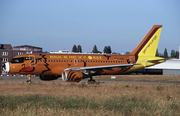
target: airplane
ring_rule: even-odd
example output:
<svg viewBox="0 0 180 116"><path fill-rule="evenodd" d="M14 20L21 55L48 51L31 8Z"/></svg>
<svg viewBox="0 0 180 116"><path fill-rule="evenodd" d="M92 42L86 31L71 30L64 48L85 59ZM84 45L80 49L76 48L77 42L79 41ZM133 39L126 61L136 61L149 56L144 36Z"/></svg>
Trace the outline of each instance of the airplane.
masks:
<svg viewBox="0 0 180 116"><path fill-rule="evenodd" d="M60 77L62 77L62 80L66 82L78 82L82 80L82 79L89 78L88 82L95 82L95 81L92 77L92 76L99 75L114 75L121 74L129 72L147 67L155 65L160 63L165 62L165 59L160 57L155 57L156 52L159 40L162 27L162 25L154 25L151 29L136 48L130 53L126 55L103 54L95 54L77 53L55 54L47 54L42 53L30 54L19 55L14 57L9 61L11 62L7 62L2 66L4 71L12 73L20 74L35 75L39 75L39 79L46 81L58 79ZM31 82L31 77L30 75L27 81Z"/></svg>

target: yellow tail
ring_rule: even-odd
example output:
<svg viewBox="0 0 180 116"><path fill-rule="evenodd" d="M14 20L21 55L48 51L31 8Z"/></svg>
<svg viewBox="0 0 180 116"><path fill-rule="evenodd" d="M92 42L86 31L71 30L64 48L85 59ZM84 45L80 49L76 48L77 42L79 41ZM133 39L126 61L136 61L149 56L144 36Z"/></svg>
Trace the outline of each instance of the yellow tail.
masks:
<svg viewBox="0 0 180 116"><path fill-rule="evenodd" d="M155 56L159 40L162 27L162 25L154 25L144 38L140 43L129 55L142 56Z"/></svg>

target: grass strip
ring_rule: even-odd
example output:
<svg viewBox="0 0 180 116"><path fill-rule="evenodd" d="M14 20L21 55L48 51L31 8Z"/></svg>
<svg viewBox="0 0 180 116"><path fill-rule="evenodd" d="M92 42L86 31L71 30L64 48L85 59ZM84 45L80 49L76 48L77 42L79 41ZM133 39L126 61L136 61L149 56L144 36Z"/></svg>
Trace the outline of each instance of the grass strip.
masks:
<svg viewBox="0 0 180 116"><path fill-rule="evenodd" d="M0 95L0 112L3 112L3 114L6 114L5 110L6 111L17 111L17 109L19 109L23 111L23 113L27 113L26 112L31 109L36 110L36 112L41 110L44 109L52 109L54 113L64 109L71 111L77 110L75 111L84 110L94 110L92 111L101 110L111 112L115 114L128 115L175 115L180 114L180 108L179 110L180 103L179 101L171 102L168 103L165 108L160 107L157 103L147 98L141 99L135 98L137 97L130 98L124 97L116 98L112 98L100 100L95 100L95 98L90 98L71 96L67 97L67 96L56 97L52 96L41 96L36 94L36 95L15 96L5 95Z"/></svg>

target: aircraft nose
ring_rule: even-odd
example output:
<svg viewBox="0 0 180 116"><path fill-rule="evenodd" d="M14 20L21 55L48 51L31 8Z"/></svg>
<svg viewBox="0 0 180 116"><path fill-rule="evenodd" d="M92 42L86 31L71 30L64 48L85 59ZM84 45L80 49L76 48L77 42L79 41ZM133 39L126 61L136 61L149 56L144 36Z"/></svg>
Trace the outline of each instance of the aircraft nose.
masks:
<svg viewBox="0 0 180 116"><path fill-rule="evenodd" d="M7 72L8 72L10 71L10 67L9 62L7 62L3 65L2 66L3 70Z"/></svg>

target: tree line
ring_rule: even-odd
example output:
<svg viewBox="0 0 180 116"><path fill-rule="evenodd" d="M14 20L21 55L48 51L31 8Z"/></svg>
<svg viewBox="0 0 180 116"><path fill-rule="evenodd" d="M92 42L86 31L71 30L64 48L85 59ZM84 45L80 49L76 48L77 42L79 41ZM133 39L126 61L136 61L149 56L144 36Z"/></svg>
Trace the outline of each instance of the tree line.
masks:
<svg viewBox="0 0 180 116"><path fill-rule="evenodd" d="M156 55L157 57L170 58L179 58L179 52L174 50L171 50L171 53L169 57L168 54L166 47L163 54L158 52L158 50L157 48ZM78 53L82 53L82 49L80 45L76 46L75 44L72 49L72 52ZM110 46L105 46L103 50L103 53L112 54L116 54L118 53L112 52L112 51ZM102 53L101 50L100 52L95 44L94 46L91 53ZM127 54L131 52L129 52L124 53Z"/></svg>
<svg viewBox="0 0 180 116"><path fill-rule="evenodd" d="M175 58L179 59L179 52L172 49L171 52L170 56L168 56L168 53L166 47L163 54L158 52L158 50L157 48L156 55L157 57L170 58Z"/></svg>
<svg viewBox="0 0 180 116"><path fill-rule="evenodd" d="M72 49L72 52L78 53L82 53L82 49L80 45L76 46L75 44ZM105 46L103 52L104 53L111 54L112 53L111 48L110 46ZM95 44L91 53L102 53L101 50L100 52Z"/></svg>

